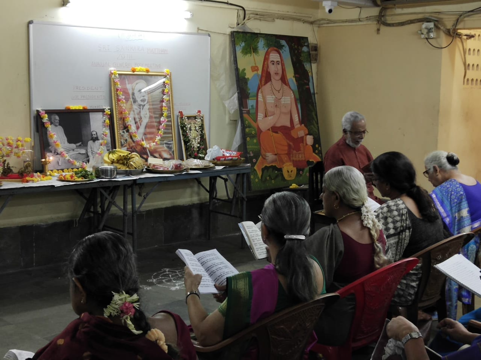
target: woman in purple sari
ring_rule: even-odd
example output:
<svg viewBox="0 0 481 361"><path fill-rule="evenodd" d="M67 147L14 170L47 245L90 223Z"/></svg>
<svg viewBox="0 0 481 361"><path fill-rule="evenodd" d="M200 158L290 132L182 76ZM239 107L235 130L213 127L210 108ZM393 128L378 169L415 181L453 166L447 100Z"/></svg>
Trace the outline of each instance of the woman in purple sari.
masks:
<svg viewBox="0 0 481 361"><path fill-rule="evenodd" d="M191 324L198 342L204 346L213 345L235 334L258 321L293 305L315 299L325 292L323 272L317 260L308 254L304 240L309 233L310 217L310 207L304 199L291 192L281 192L273 195L266 200L260 217L262 222L261 233L267 250L269 265L262 269L238 274L227 279L226 298L218 309L209 315L202 306L197 290L201 280L201 275L195 275L186 267L185 276L186 300Z"/></svg>

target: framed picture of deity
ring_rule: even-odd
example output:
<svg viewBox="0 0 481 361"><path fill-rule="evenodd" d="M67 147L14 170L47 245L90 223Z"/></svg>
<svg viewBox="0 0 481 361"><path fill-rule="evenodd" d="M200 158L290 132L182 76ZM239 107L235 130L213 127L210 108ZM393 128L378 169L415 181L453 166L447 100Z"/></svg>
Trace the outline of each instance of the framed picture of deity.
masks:
<svg viewBox="0 0 481 361"><path fill-rule="evenodd" d="M184 115L183 112L179 112L179 125L182 142L183 151L185 160L193 158L194 159L204 159L209 148L205 131L204 116L200 111L194 115Z"/></svg>
<svg viewBox="0 0 481 361"><path fill-rule="evenodd" d="M166 160L178 159L178 154L176 142L175 126L173 120L173 98L170 72L150 72L144 68L143 71L110 71L112 92L114 125L116 136L116 148L138 153L146 162L150 156Z"/></svg>
<svg viewBox="0 0 481 361"><path fill-rule="evenodd" d="M96 155L100 155L112 149L112 144L115 144L115 138L112 131L112 125L105 122L104 109L80 110L53 109L55 110L45 110L37 112L37 121L39 132L41 158L46 159L50 162L48 168L51 170L55 170L79 168L83 165L93 161Z"/></svg>
<svg viewBox="0 0 481 361"><path fill-rule="evenodd" d="M308 167L321 160L322 152L308 37L302 37L242 32L232 32L232 41L236 71L239 107L243 136L245 157L252 166L249 188L253 191L287 187L294 183L299 185L308 183Z"/></svg>

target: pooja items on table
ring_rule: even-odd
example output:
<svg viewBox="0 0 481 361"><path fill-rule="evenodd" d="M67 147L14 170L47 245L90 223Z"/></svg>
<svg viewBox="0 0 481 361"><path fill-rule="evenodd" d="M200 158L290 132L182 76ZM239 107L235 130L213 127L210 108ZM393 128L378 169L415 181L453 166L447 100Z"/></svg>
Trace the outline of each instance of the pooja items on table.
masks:
<svg viewBox="0 0 481 361"><path fill-rule="evenodd" d="M170 171L182 171L186 169L186 167L182 161L180 160L169 160L167 161L157 160L154 164L151 159L149 159L148 168L149 170Z"/></svg>
<svg viewBox="0 0 481 361"><path fill-rule="evenodd" d="M192 158L185 161L184 160L184 164L187 168L192 169L203 169L215 167L214 166L209 160L193 159Z"/></svg>
<svg viewBox="0 0 481 361"><path fill-rule="evenodd" d="M111 164L116 166L118 170L141 170L144 168L145 164L141 157L136 153L131 153L124 150L117 149L107 152L104 156L104 160L106 164Z"/></svg>

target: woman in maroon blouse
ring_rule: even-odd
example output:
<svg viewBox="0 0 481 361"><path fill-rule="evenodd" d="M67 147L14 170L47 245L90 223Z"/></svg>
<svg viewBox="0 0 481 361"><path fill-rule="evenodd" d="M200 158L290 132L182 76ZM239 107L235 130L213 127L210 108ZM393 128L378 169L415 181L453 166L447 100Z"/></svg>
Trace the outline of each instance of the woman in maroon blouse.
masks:
<svg viewBox="0 0 481 361"><path fill-rule="evenodd" d="M385 238L372 210L367 206L368 196L365 180L361 172L352 166L340 166L332 169L325 174L324 179L322 198L326 215L337 220L335 224L322 228L311 236L306 242L309 252L319 260L325 272L325 284L328 292L333 292L382 267L389 263L385 255ZM355 299L349 297L337 303L323 313L316 329L318 337L322 344L335 346L342 345L348 336L355 306Z"/></svg>

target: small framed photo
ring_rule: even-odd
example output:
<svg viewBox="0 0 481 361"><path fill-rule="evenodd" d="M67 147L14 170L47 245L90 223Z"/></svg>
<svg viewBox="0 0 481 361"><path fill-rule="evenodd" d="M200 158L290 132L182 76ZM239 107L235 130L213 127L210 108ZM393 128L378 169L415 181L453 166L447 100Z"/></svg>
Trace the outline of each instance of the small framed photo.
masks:
<svg viewBox="0 0 481 361"><path fill-rule="evenodd" d="M115 71L115 74L111 73L111 82L113 102L113 113L116 138L116 148L138 153L146 162L150 156L166 160L179 158L177 150L175 128L172 118L173 110L173 97L171 83L171 74L162 72L143 72Z"/></svg>
<svg viewBox="0 0 481 361"><path fill-rule="evenodd" d="M181 135L183 152L185 159L204 159L209 149L205 130L204 115L199 112L193 115L185 115L181 112L179 112L179 126Z"/></svg>
<svg viewBox="0 0 481 361"><path fill-rule="evenodd" d="M72 168L80 168L82 163L87 163L94 158L101 146L101 141L106 140L106 143L105 148L108 152L115 143L111 125L106 139L103 133L104 127L104 109L82 110L44 110L50 124L50 135L39 113L37 111L37 121L39 132L41 158L50 160L49 169L52 170ZM79 165L75 165L68 159L78 162Z"/></svg>

